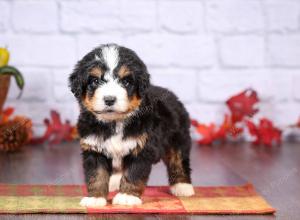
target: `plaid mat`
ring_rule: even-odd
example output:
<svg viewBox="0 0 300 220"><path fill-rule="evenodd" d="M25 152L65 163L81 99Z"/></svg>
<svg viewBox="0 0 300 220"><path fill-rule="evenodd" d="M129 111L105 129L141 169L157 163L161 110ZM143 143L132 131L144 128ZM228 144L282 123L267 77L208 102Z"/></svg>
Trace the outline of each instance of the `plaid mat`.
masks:
<svg viewBox="0 0 300 220"><path fill-rule="evenodd" d="M256 193L252 185L248 184L243 186L209 187L195 187L196 195L191 197L175 197L169 193L169 188L165 186L153 187L147 187L142 198L144 204L131 207L118 205L111 205L111 201L115 193L110 193L109 198L108 205L100 208L86 208L79 205L80 199L87 194L85 186L73 185L12 185L0 184L0 213L92 213L146 213L169 214L270 214L276 211L260 196Z"/></svg>

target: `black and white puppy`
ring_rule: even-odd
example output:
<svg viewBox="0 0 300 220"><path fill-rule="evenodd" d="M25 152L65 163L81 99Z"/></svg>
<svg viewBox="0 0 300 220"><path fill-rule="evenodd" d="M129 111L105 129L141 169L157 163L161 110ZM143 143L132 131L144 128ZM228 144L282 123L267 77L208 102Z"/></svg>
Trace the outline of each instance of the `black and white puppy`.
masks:
<svg viewBox="0 0 300 220"><path fill-rule="evenodd" d="M190 125L189 116L183 105L174 94L166 89L151 85L148 71L145 65L135 52L127 48L113 44L107 44L99 47L90 52L79 61L69 79L71 89L78 101L81 109L78 124L85 176L88 193L88 197L83 198L80 204L83 206L94 207L106 205L108 192L117 190L119 191L113 199L112 204L129 205L137 205L142 203L141 197L149 176L152 165L162 159L166 165L168 173L171 193L177 196L190 196L194 194L194 190L191 184L189 155L191 144L191 139L189 131Z"/></svg>

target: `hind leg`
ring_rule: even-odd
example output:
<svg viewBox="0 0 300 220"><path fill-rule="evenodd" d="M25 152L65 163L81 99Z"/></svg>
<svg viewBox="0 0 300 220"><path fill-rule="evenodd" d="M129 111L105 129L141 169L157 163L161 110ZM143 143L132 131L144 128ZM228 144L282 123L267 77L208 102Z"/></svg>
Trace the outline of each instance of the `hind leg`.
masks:
<svg viewBox="0 0 300 220"><path fill-rule="evenodd" d="M185 152L180 149L170 148L166 153L165 157L164 158L164 163L166 164L171 192L173 195L178 196L190 196L194 195L194 190L192 185L191 182L190 172L191 172L190 166L189 155L189 150Z"/></svg>

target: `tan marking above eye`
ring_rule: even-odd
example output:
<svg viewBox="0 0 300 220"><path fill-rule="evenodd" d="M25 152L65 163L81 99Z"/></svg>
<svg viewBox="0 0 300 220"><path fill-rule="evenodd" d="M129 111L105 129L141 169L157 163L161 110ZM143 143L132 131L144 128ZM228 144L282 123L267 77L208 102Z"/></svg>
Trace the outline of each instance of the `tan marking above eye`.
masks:
<svg viewBox="0 0 300 220"><path fill-rule="evenodd" d="M127 66L123 65L120 67L120 70L118 72L119 77L122 78L130 74L130 71Z"/></svg>
<svg viewBox="0 0 300 220"><path fill-rule="evenodd" d="M99 77L101 77L103 73L102 69L98 67L95 67L91 69L90 74L91 75L97 77L101 78Z"/></svg>

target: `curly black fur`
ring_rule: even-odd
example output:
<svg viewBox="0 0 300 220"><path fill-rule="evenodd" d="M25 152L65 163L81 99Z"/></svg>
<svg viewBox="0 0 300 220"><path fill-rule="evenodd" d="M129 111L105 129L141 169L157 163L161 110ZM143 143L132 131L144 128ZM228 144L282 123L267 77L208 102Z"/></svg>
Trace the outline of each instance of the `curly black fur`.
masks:
<svg viewBox="0 0 300 220"><path fill-rule="evenodd" d="M134 82L131 91L127 90L129 98L135 92L142 101L134 113L124 119L123 139L136 137L143 134L147 134L147 141L138 153L130 153L123 158L122 168L126 181L133 184L146 184L151 168L152 164L156 163L162 158L168 167L170 185L180 182L191 183L189 156L191 145L191 139L189 130L190 126L189 116L183 105L173 93L166 89L156 86L150 84L148 71L145 65L133 51L123 47L119 47L119 55L120 59L116 71L124 64L131 70ZM104 70L107 68L103 63L100 63L95 60L96 55L101 58L101 49L103 46L93 50L89 53L80 61L79 61L69 79L71 89L80 104L81 111L78 122L78 129L81 139L90 135L94 135L101 137L105 140L115 135L116 121L102 121L97 119L96 116L85 107L82 101L88 90L88 71L93 67L98 66ZM99 166L106 168L109 173L112 174L112 160L102 153L96 153L89 149L83 149L84 166L86 177L86 182L88 183L94 172ZM128 187L120 185L120 191L135 194L135 192L128 192ZM89 195L93 196L95 192L91 191ZM105 162L101 166L101 160Z"/></svg>

